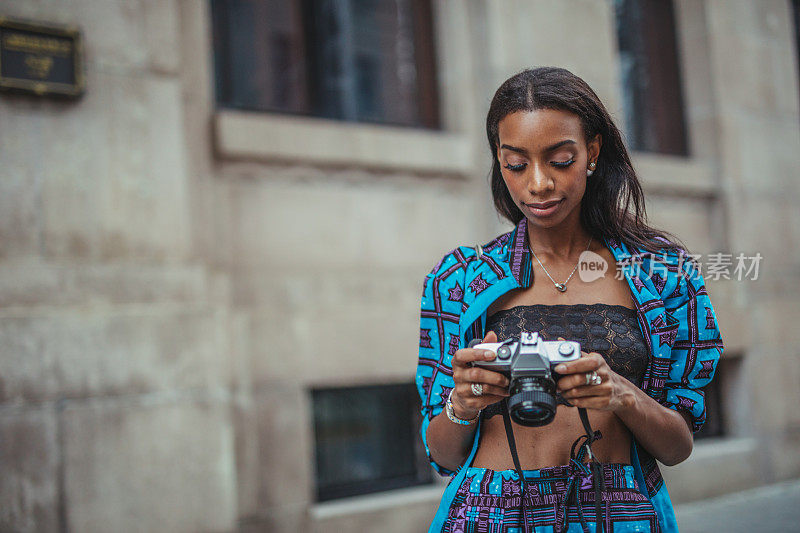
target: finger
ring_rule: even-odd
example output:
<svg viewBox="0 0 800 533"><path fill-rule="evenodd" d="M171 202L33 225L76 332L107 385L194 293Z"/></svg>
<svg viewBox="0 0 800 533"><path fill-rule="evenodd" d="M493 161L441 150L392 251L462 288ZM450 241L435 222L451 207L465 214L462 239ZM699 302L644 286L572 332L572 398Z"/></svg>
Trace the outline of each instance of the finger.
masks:
<svg viewBox="0 0 800 533"><path fill-rule="evenodd" d="M604 384L599 385L584 385L576 387L562 393L562 396L566 399L584 398L596 396L599 397L606 397L610 396L611 391L610 387Z"/></svg>
<svg viewBox="0 0 800 533"><path fill-rule="evenodd" d="M475 361L492 360L497 356L494 352L490 350L477 349L471 348L463 348L456 351L451 361L453 366L466 366Z"/></svg>
<svg viewBox="0 0 800 533"><path fill-rule="evenodd" d="M503 401L507 396L507 394L503 395L488 394L484 393L481 397L478 398L480 405L479 409L483 409L490 405Z"/></svg>
<svg viewBox="0 0 800 533"><path fill-rule="evenodd" d="M504 375L500 373L475 367L465 370L462 378L471 383L477 383L495 385L501 387L509 387L509 379Z"/></svg>
<svg viewBox="0 0 800 533"><path fill-rule="evenodd" d="M587 373L579 373L575 374L569 374L557 381L557 389L561 392L570 390L579 387L587 385ZM602 383L607 381L607 373L601 370L596 372L601 378Z"/></svg>
<svg viewBox="0 0 800 533"><path fill-rule="evenodd" d="M504 398L509 396L508 388L499 386L482 383L482 393L481 398L492 397L497 397Z"/></svg>
<svg viewBox="0 0 800 533"><path fill-rule="evenodd" d="M507 395L484 392L481 396L475 396L471 389L471 385L466 383L455 386L454 402L463 407L471 410L482 409L489 405L503 400ZM485 392L490 386L485 385ZM501 392L497 390L493 392Z"/></svg>
<svg viewBox="0 0 800 533"><path fill-rule="evenodd" d="M583 373L579 374L570 374L558 380L557 385L557 390L562 393L569 391L577 387L586 385L586 374Z"/></svg>
<svg viewBox="0 0 800 533"><path fill-rule="evenodd" d="M497 335L493 330L489 330L486 334L483 340L484 343L493 343L498 341Z"/></svg>
<svg viewBox="0 0 800 533"><path fill-rule="evenodd" d="M568 401L575 407L585 408L592 409L606 409L609 405L608 397L590 396L592 397L587 397L571 399Z"/></svg>
<svg viewBox="0 0 800 533"><path fill-rule="evenodd" d="M501 373L483 369L479 367L466 367L456 366L453 372L453 379L456 384L466 384L470 385L476 383L491 385L508 388L509 384L508 378Z"/></svg>
<svg viewBox="0 0 800 533"><path fill-rule="evenodd" d="M586 373L598 369L604 361L600 353L592 352L586 356L571 362L557 364L555 371L562 375L573 374L580 372Z"/></svg>

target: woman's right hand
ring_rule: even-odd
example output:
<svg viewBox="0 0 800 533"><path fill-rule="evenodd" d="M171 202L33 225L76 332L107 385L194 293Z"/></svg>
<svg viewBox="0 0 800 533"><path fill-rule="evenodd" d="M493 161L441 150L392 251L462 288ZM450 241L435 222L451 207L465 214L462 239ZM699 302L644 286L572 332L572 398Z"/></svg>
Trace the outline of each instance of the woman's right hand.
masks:
<svg viewBox="0 0 800 533"><path fill-rule="evenodd" d="M493 360L497 355L493 352L488 350L469 348L463 348L456 351L451 361L455 386L452 395L453 410L456 416L463 419L472 419L484 408L499 401L508 396L509 379L501 373L471 365L474 361ZM492 343L497 342L497 334L493 331L488 331L481 343ZM482 396L475 396L471 388L474 383L482 384Z"/></svg>

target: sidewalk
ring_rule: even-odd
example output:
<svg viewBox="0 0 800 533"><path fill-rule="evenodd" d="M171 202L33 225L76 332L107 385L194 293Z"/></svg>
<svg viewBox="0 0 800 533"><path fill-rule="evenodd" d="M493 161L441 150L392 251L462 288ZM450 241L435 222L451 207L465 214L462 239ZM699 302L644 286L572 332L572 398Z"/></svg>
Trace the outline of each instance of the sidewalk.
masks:
<svg viewBox="0 0 800 533"><path fill-rule="evenodd" d="M716 498L676 506L676 515L681 533L749 533L766 531L773 532L800 532L800 479L736 493Z"/></svg>

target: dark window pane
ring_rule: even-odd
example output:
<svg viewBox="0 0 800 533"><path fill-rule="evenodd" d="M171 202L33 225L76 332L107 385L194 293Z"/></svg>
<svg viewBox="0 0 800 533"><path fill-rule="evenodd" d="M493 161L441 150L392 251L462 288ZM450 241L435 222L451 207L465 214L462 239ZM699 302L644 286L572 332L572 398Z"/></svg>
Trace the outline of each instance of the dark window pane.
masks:
<svg viewBox="0 0 800 533"><path fill-rule="evenodd" d="M701 430L695 434L695 440L710 437L723 436L724 430L721 405L720 388L716 382L714 380L704 389L706 402L706 422Z"/></svg>
<svg viewBox="0 0 800 533"><path fill-rule="evenodd" d="M431 470L417 434L419 426L419 401L414 384L402 384L316 390L312 392L315 431L317 496L320 501L336 498L427 483L432 479Z"/></svg>
<svg viewBox="0 0 800 533"><path fill-rule="evenodd" d="M302 114L349 121L370 122L433 128L439 127L432 33L430 0L212 0L217 93L219 106L252 110Z"/></svg>
<svg viewBox="0 0 800 533"><path fill-rule="evenodd" d="M725 433L725 422L723 408L723 395L722 391L727 389L726 385L729 378L730 369L727 361L721 360L718 364L715 376L709 384L703 390L705 395L706 411L706 421L702 429L694 435L695 440L705 438L723 436Z"/></svg>
<svg viewBox="0 0 800 533"><path fill-rule="evenodd" d="M267 109L280 109L290 112L301 112L308 107L308 99L305 92L306 76L304 45L300 12L296 2L269 0L258 1L248 0L223 0L212 2L217 92L217 101L236 108Z"/></svg>
<svg viewBox="0 0 800 533"><path fill-rule="evenodd" d="M615 6L619 51L620 71L622 83L628 142L631 149L677 155L688 155L679 61L672 0L615 0Z"/></svg>

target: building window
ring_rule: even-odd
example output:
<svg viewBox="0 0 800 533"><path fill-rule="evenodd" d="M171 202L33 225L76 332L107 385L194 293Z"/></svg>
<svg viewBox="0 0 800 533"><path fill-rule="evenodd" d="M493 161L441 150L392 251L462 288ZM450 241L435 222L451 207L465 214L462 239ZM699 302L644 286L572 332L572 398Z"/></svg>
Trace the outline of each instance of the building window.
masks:
<svg viewBox="0 0 800 533"><path fill-rule="evenodd" d="M718 382L721 376L717 376L710 384L703 389L705 395L706 411L706 421L702 428L694 436L695 440L710 437L718 437L724 435L724 422L722 414L721 388Z"/></svg>
<svg viewBox="0 0 800 533"><path fill-rule="evenodd" d="M432 472L418 433L420 421L419 398L414 384L401 384L319 389L312 391L316 453L316 478L317 500L321 501L423 484L432 483Z"/></svg>
<svg viewBox="0 0 800 533"><path fill-rule="evenodd" d="M634 150L676 155L688 155L688 147L673 5L671 0L614 0L619 50L619 55L627 138L630 149Z"/></svg>
<svg viewBox="0 0 800 533"><path fill-rule="evenodd" d="M732 398L726 397L731 388L730 384L738 370L737 360L729 357L728 359L721 359L718 363L714 378L703 390L705 396L706 412L706 421L701 430L694 434L695 440L713 437L720 437L726 435L728 422L726 415L727 407L733 402Z"/></svg>
<svg viewBox="0 0 800 533"><path fill-rule="evenodd" d="M216 81L216 100L219 107L254 111L296 114L348 121L386 124L436 129L440 127L430 0L211 0Z"/></svg>

